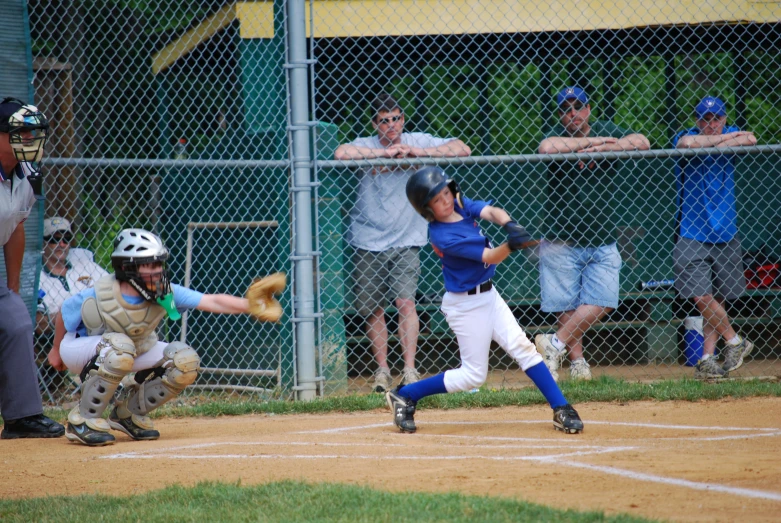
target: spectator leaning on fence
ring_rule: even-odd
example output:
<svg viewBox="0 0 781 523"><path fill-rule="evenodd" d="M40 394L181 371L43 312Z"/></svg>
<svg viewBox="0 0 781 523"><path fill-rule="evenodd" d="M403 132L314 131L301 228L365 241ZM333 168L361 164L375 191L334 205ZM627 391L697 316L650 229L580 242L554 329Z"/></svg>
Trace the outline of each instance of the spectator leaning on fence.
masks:
<svg viewBox="0 0 781 523"><path fill-rule="evenodd" d="M346 237L347 242L355 249L354 259L355 309L367 319L367 332L378 367L373 387L376 392L385 392L392 387L392 378L387 360L388 334L384 313L389 300L395 300L399 315L399 335L404 361L402 384L418 382L419 376L415 366L415 356L419 327L415 298L420 271L419 249L427 243L427 223L408 203L405 192L406 182L416 169L411 163L407 165L369 168L360 170L355 204L350 213L350 222ZM335 152L335 160L375 159L380 158L400 159L407 158L468 156L472 151L461 140L453 138L437 138L427 133L403 133L405 118L399 103L390 94L382 93L371 102L372 126L378 132L375 136L359 138L350 143L340 145Z"/></svg>
<svg viewBox="0 0 781 523"><path fill-rule="evenodd" d="M621 258L616 245L616 230L614 216L617 200L613 179L616 171L615 161L596 158L589 161L557 161L550 164L545 205L545 239L540 246L541 307L543 311L558 313L558 330L553 334L536 335L535 342L554 378L558 377L558 369L568 350L571 361L570 374L573 379L591 379L590 367L583 356L583 338L586 331L618 305ZM591 109L587 95L580 87L567 87L556 96L560 123L551 130L539 146L540 154L601 152L650 149L650 144L646 137L605 121L590 122Z"/></svg>
<svg viewBox="0 0 781 523"><path fill-rule="evenodd" d="M31 163L40 160L48 130L48 123L44 115L36 108L14 99L4 99L0 104L0 201L0 242L3 246L7 283L0 278L0 413L5 421L0 439L60 437L64 434L64 427L43 415L42 402L38 384L33 347L33 328L30 314L19 294L22 263L25 249L25 232L23 223L27 218L35 201L35 194L27 176L39 174L31 168Z"/></svg>
<svg viewBox="0 0 781 523"><path fill-rule="evenodd" d="M95 282L109 273L93 261L93 253L89 250L70 247L74 237L70 221L60 216L44 219L44 230L43 263L40 278L40 289L44 294L36 315L36 334L40 336L53 334L56 317L65 299L85 289L92 288Z"/></svg>
<svg viewBox="0 0 781 523"><path fill-rule="evenodd" d="M725 299L733 299L742 295L746 287L740 240L738 233L735 188L735 156L730 154L714 154L680 159L675 168L677 183L676 241L673 254L676 290L683 298L692 298L703 319L704 346L702 359L695 366L694 378L719 378L741 366L744 359L753 349L753 343L737 334L730 323L724 304ZM701 100L695 108L696 126L678 133L672 141L675 148L730 147L757 145L754 134L726 124L726 110L724 102L718 98L708 96ZM725 360L722 366L718 365L714 352L719 336L726 340Z"/></svg>

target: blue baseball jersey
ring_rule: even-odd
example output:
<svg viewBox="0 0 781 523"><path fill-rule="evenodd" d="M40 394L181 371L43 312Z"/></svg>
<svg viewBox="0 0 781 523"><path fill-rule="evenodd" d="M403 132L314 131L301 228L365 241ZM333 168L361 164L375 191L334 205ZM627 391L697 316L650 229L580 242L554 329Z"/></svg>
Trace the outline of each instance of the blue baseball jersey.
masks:
<svg viewBox="0 0 781 523"><path fill-rule="evenodd" d="M476 220L483 208L487 206L490 202L474 201L462 196L463 209L455 202L455 211L463 217L461 221L449 223L441 222L433 222L429 224L429 233L432 247L441 260L444 280L446 290L450 292L465 292L492 278L495 272L496 265L483 263L482 258L485 248L493 248L490 239L484 235Z"/></svg>
<svg viewBox="0 0 781 523"><path fill-rule="evenodd" d="M94 288L88 288L65 300L61 309L62 318L67 332L71 332L79 334L79 336L87 336L87 331L83 323L81 315L81 308L84 301L88 298L96 298L96 293ZM172 288L174 297L174 302L178 311L183 312L187 310L196 308L200 303L203 293L180 286L176 284L172 284ZM129 304L136 305L145 301L141 296L130 296L123 294L123 297Z"/></svg>
<svg viewBox="0 0 781 523"><path fill-rule="evenodd" d="M726 243L733 239L737 233L737 217L734 174L735 168L733 154L719 154L680 159L677 163L675 169L678 192L677 201L677 232L683 237L709 243ZM673 140L674 148L681 137L700 134L699 128L695 127L678 133ZM722 134L740 131L737 126L724 126Z"/></svg>

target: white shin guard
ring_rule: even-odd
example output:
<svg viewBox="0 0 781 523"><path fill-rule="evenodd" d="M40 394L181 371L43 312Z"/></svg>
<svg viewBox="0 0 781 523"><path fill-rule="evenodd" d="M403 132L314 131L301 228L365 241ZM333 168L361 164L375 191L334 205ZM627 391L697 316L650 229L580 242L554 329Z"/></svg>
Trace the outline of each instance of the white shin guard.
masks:
<svg viewBox="0 0 781 523"><path fill-rule="evenodd" d="M197 378L197 372L200 362L200 358L195 350L186 344L179 342L173 342L164 349L164 356L160 364L160 368L164 369L163 374L131 387L118 402L118 415L122 418L128 417L132 414L143 416L181 394L187 386L193 383Z"/></svg>
<svg viewBox="0 0 781 523"><path fill-rule="evenodd" d="M108 349L102 358L98 357L98 368L89 370L88 374L82 385L81 399L79 405L78 413L81 418L88 419L100 418L103 412L108 405L114 393L123 377L131 372L136 355L135 345L128 336L118 333L105 333L96 348L98 355L108 347Z"/></svg>

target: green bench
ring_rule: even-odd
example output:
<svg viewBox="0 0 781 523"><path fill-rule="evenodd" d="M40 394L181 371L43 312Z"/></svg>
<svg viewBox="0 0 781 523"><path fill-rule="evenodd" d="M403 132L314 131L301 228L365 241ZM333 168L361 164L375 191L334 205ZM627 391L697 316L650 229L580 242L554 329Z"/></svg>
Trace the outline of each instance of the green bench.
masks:
<svg viewBox="0 0 781 523"><path fill-rule="evenodd" d="M680 357L679 336L682 332L684 318L690 314L695 314L693 306L685 300L676 299L675 291L646 291L622 294L618 309L593 327L586 336L586 350L591 354L590 358L600 362L617 360L621 363L648 363L657 362L676 363ZM775 324L781 320L781 289L763 289L759 290L747 290L744 296L730 307L732 323L739 329L752 328L757 325ZM438 346L443 350L456 351L454 336L437 304L419 304L417 308L421 323L421 333L419 337L419 348L423 349ZM552 332L556 329L555 315L542 313L539 309L539 299L509 299L508 304L531 339L538 333ZM346 322L352 322L352 328L347 328L347 344L353 352L363 347L370 355L368 338L364 335L362 319L352 310L346 310ZM395 308L388 308L386 312L391 330L389 341L391 347L399 343L395 331ZM624 340L625 346L604 349L596 338L608 336L615 340ZM593 347L588 346L593 339Z"/></svg>

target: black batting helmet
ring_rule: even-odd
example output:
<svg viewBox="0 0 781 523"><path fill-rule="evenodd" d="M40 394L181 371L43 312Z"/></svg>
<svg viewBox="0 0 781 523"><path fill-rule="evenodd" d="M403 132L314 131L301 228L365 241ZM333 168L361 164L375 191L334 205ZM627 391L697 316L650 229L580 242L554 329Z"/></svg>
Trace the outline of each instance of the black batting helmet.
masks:
<svg viewBox="0 0 781 523"><path fill-rule="evenodd" d="M418 213L430 222L434 220L434 216L428 204L445 186L449 187L454 196L458 199L460 191L458 184L455 180L449 179L441 168L434 166L428 166L420 169L410 177L406 185L406 194L409 201Z"/></svg>

